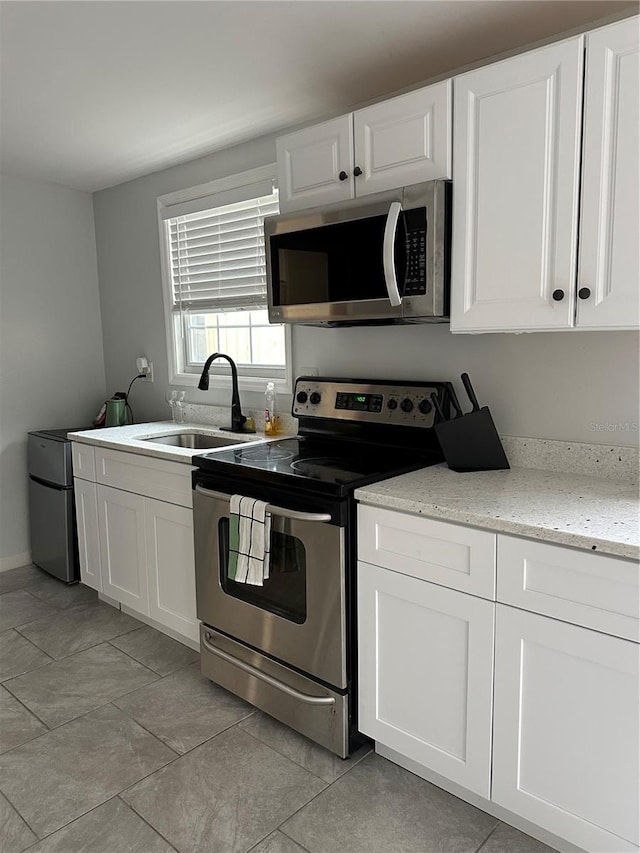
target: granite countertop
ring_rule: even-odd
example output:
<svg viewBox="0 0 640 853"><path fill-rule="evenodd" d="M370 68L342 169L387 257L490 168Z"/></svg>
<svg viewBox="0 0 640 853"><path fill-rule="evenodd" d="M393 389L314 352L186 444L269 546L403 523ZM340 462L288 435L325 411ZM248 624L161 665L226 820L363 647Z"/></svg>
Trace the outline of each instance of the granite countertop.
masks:
<svg viewBox="0 0 640 853"><path fill-rule="evenodd" d="M244 435L222 430L218 427L196 423L176 423L172 421L154 422L88 430L70 433L70 438L74 441L112 449L190 464L193 456L227 449L223 447L196 449L161 444L143 440L150 437L180 433L198 433L224 437L249 443L254 443L275 440L284 436L278 436L274 439L266 439L263 433L248 434Z"/></svg>
<svg viewBox="0 0 640 853"><path fill-rule="evenodd" d="M474 473L455 473L443 464L390 479L356 490L355 496L362 503L474 526L637 560L640 556L640 504L637 485L595 477L526 468Z"/></svg>

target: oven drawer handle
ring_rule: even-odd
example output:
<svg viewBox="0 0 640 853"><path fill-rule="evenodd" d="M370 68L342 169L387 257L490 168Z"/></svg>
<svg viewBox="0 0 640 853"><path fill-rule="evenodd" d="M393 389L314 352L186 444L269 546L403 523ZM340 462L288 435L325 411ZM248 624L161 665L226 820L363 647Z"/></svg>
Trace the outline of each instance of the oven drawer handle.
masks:
<svg viewBox="0 0 640 853"><path fill-rule="evenodd" d="M275 506L268 504L266 509L270 514L293 520L312 522L327 522L331 521L331 515L324 513L309 513L297 511ZM230 502L230 496L226 494L207 489L200 485L196 485L194 490L198 493L216 500Z"/></svg>
<svg viewBox="0 0 640 853"><path fill-rule="evenodd" d="M210 644L211 633L204 633L202 640L204 646L206 650L222 659L275 688L300 701L311 705L326 706L335 704L335 698L314 696L303 693L270 676L249 664L242 661L237 658Z"/></svg>

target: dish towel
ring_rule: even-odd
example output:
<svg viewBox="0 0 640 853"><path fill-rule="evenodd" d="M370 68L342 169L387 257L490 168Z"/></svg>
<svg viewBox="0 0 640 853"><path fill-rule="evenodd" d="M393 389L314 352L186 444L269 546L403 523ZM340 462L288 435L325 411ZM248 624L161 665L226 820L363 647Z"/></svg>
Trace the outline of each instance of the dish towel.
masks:
<svg viewBox="0 0 640 853"><path fill-rule="evenodd" d="M271 517L266 510L268 503L239 495L232 495L230 501L228 578L239 583L261 586L269 576L270 539Z"/></svg>

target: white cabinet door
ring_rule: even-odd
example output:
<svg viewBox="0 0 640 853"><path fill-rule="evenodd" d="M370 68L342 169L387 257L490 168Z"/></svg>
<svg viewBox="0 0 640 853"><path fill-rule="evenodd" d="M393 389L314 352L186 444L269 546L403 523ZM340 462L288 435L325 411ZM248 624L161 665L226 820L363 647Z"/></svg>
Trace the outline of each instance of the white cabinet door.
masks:
<svg viewBox="0 0 640 853"><path fill-rule="evenodd" d="M488 798L490 789L494 603L361 562L358 571L359 729L370 737L468 789Z"/></svg>
<svg viewBox="0 0 640 853"><path fill-rule="evenodd" d="M583 37L577 37L469 72L454 80L453 232L451 302L451 331L463 332L536 330L570 328L573 324L575 297L583 55Z"/></svg>
<svg viewBox="0 0 640 853"><path fill-rule="evenodd" d="M74 488L79 556L81 582L86 585L100 592L103 590L100 566L100 557L96 484L74 477Z"/></svg>
<svg viewBox="0 0 640 853"><path fill-rule="evenodd" d="M493 801L586 850L613 853L634 850L638 840L638 757L639 753L638 696L639 646L634 643L497 604L494 716Z"/></svg>
<svg viewBox="0 0 640 853"><path fill-rule="evenodd" d="M363 172L356 179L356 195L360 196L426 181L451 178L452 83L448 80L359 110L354 113L355 166Z"/></svg>
<svg viewBox="0 0 640 853"><path fill-rule="evenodd" d="M640 86L639 39L638 18L634 17L592 32L587 37L586 79L581 232L578 285L580 297L578 301L577 325L584 328L638 328L640 306L640 255L638 251L639 217Z"/></svg>
<svg viewBox="0 0 640 853"><path fill-rule="evenodd" d="M354 195L353 160L353 131L352 114L344 116L278 138L276 144L280 212L284 212L351 199Z"/></svg>
<svg viewBox="0 0 640 853"><path fill-rule="evenodd" d="M149 613L148 601L145 535L144 497L98 484L97 489L99 533L103 590L104 594L120 602L145 615Z"/></svg>
<svg viewBox="0 0 640 853"><path fill-rule="evenodd" d="M145 498L144 502L149 595L149 616L162 624L195 641L199 640L198 622L196 616L194 547L193 542L193 510Z"/></svg>

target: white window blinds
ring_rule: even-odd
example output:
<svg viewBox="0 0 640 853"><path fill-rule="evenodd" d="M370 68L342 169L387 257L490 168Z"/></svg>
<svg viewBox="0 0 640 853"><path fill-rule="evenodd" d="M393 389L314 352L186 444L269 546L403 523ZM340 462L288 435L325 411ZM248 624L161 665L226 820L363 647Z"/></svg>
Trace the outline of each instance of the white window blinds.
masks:
<svg viewBox="0 0 640 853"><path fill-rule="evenodd" d="M266 305L266 274L263 217L278 214L278 194L276 189L271 194L165 219L169 257L173 310L181 312L225 311L244 308L258 308Z"/></svg>

